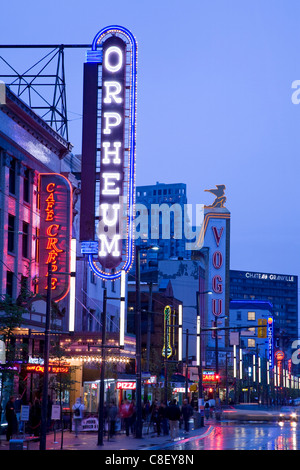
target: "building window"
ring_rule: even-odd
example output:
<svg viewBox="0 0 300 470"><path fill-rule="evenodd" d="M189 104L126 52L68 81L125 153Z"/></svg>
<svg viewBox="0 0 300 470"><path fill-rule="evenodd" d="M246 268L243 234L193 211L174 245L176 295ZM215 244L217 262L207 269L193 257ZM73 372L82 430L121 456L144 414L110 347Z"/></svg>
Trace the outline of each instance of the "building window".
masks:
<svg viewBox="0 0 300 470"><path fill-rule="evenodd" d="M249 338L247 344L249 349L250 348L255 348L255 339Z"/></svg>
<svg viewBox="0 0 300 470"><path fill-rule="evenodd" d="M29 258L29 224L25 222L23 222L22 241L22 256L25 258Z"/></svg>
<svg viewBox="0 0 300 470"><path fill-rule="evenodd" d="M13 296L13 272L9 271L7 271L6 288L6 294L12 298Z"/></svg>
<svg viewBox="0 0 300 470"><path fill-rule="evenodd" d="M15 195L16 191L16 160L12 158L9 170L9 193Z"/></svg>
<svg viewBox="0 0 300 470"><path fill-rule="evenodd" d="M23 198L24 202L30 203L30 192L29 175L29 171L28 167L25 171L24 175L23 192Z"/></svg>
<svg viewBox="0 0 300 470"><path fill-rule="evenodd" d="M97 284L97 280L96 276L93 272L92 270L90 276L91 283L95 285Z"/></svg>
<svg viewBox="0 0 300 470"><path fill-rule="evenodd" d="M248 314L248 321L255 321L255 312L251 311L249 311Z"/></svg>
<svg viewBox="0 0 300 470"><path fill-rule="evenodd" d="M237 321L241 320L241 311L237 311Z"/></svg>
<svg viewBox="0 0 300 470"><path fill-rule="evenodd" d="M7 246L8 252L14 253L15 237L15 216L8 214L8 244Z"/></svg>

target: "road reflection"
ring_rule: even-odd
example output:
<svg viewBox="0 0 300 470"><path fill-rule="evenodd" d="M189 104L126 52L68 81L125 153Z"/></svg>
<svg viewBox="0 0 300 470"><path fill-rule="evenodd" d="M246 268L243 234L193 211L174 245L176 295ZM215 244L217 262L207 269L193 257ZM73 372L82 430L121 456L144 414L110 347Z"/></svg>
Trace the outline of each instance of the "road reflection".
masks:
<svg viewBox="0 0 300 470"><path fill-rule="evenodd" d="M171 447L175 450L300 450L300 423L294 423L286 422L282 424L276 423L249 423L245 424L227 423L221 423L214 426L212 431L205 437L187 439Z"/></svg>

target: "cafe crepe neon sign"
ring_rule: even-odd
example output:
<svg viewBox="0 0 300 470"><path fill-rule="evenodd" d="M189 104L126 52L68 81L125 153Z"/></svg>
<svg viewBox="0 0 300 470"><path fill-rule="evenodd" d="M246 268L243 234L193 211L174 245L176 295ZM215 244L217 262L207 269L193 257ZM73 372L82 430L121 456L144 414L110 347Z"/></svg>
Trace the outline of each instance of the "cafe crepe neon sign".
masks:
<svg viewBox="0 0 300 470"><path fill-rule="evenodd" d="M117 26L102 29L93 40L92 51L96 52L98 47L102 48L102 77L101 118L100 185L98 239L98 259L95 259L92 253L88 255L89 264L94 273L102 278L114 280L120 277L122 269L126 272L130 269L133 259L134 238L133 234L135 185L135 139L136 117L136 63L137 47L133 35L125 28ZM120 202L124 200L125 193L127 197L126 248L126 259L124 264L122 250L123 242L122 238L123 226L122 220L123 208ZM130 83L126 86L126 76L128 70L130 74ZM130 66L127 65L128 57L128 43L130 51ZM125 126L128 130L128 144L125 138ZM128 152L128 163L124 161L126 152ZM129 121L125 123L126 117L129 110ZM128 181L126 190L126 180Z"/></svg>
<svg viewBox="0 0 300 470"><path fill-rule="evenodd" d="M57 301L62 300L67 294L69 290L69 275L59 273L70 273L70 267L71 220L71 201L72 189L68 180L62 175L54 173L48 173L39 175L39 194L40 224L38 244L39 262L39 293L46 298L48 285L47 286L48 267L50 264L52 270L51 283L51 296L52 300Z"/></svg>

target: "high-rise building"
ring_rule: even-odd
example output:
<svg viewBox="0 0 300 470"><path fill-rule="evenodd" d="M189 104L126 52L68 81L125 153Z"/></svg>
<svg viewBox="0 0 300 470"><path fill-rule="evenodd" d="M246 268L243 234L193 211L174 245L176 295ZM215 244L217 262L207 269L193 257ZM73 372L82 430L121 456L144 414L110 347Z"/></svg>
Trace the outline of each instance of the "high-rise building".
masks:
<svg viewBox="0 0 300 470"><path fill-rule="evenodd" d="M274 327L275 347L282 349L290 349L294 340L298 338L298 277L294 275L289 275L242 271L230 270L230 298L233 300L261 300L268 301L273 304Z"/></svg>
<svg viewBox="0 0 300 470"><path fill-rule="evenodd" d="M139 186L136 189L136 211L137 217L136 226L136 230L139 235L136 241L137 246L148 247L152 245L158 246L159 250L155 252L150 250L141 252L141 274L146 273L157 272L157 260L169 259L190 258L190 254L185 248L185 207L187 203L187 194L186 185L182 183L173 184L157 183L155 185Z"/></svg>

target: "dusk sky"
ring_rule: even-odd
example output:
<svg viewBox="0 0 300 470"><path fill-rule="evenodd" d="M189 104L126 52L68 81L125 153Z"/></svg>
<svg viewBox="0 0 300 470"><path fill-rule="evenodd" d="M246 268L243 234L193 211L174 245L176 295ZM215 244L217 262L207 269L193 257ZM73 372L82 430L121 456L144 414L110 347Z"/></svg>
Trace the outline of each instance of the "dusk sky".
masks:
<svg viewBox="0 0 300 470"><path fill-rule="evenodd" d="M1 7L1 44L90 44L99 30L108 25L122 25L134 34L138 42L137 136L137 184L174 183L187 183L188 202L192 204L211 204L213 196L203 191L219 184L226 184L227 207L231 213L231 269L300 275L300 255L299 179L300 173L300 105L292 103L292 83L300 78L300 2L296 0L206 0L155 0L65 1L42 2L34 0L5 2ZM82 77L85 49L66 50L66 73L69 119L69 139L74 145L73 154L81 154ZM1 49L0 53L21 73L31 66L44 51L17 52Z"/></svg>

